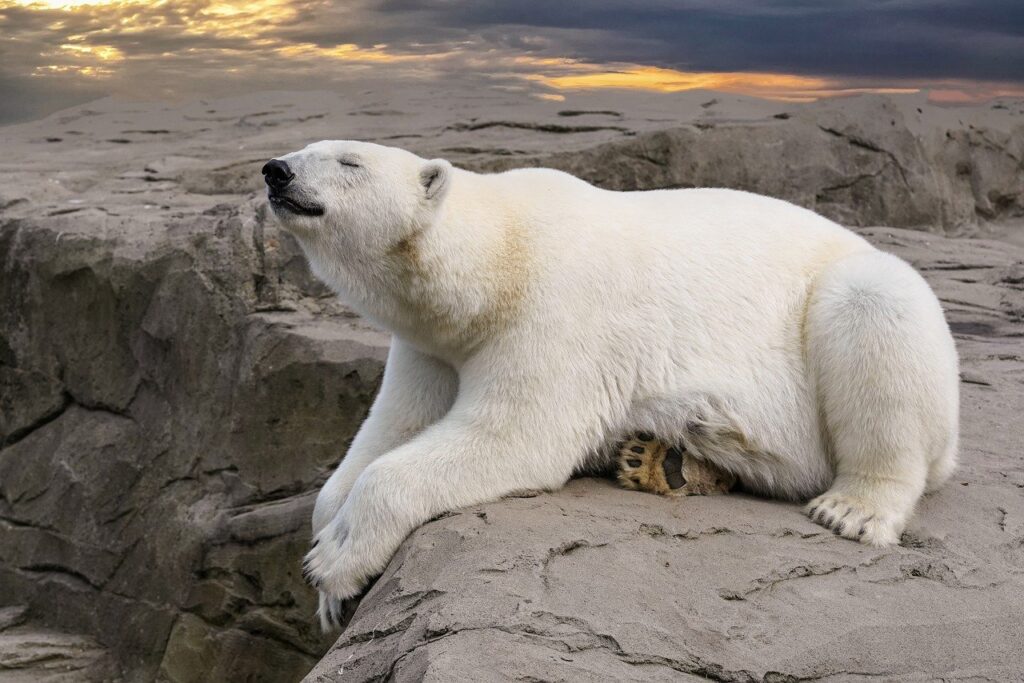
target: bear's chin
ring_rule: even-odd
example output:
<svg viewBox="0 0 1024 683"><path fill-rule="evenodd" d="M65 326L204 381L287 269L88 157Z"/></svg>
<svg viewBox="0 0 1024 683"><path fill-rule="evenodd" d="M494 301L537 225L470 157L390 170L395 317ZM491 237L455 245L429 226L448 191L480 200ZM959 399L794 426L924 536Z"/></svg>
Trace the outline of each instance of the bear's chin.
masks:
<svg viewBox="0 0 1024 683"><path fill-rule="evenodd" d="M267 197L272 208L278 215L285 216L289 214L300 216L311 216L315 217L324 215L324 207L316 205L305 205L285 196L271 194Z"/></svg>

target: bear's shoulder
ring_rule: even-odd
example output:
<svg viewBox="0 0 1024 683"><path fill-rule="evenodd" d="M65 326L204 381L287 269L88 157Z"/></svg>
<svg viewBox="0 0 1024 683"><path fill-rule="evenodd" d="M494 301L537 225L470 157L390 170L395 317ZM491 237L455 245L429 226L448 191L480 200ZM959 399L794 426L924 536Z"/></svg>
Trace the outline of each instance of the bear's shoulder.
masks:
<svg viewBox="0 0 1024 683"><path fill-rule="evenodd" d="M538 167L513 169L482 177L505 188L514 189L521 188L528 189L538 187L555 187L571 189L578 191L600 191L596 187L584 180L566 172L552 168Z"/></svg>

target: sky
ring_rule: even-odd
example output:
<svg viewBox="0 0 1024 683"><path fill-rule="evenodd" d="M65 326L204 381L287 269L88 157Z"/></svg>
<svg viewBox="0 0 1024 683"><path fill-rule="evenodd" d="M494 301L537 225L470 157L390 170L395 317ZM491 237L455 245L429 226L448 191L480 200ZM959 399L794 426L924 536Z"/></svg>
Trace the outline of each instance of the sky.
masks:
<svg viewBox="0 0 1024 683"><path fill-rule="evenodd" d="M0 0L0 124L35 118L101 96L182 99L272 89L326 89L355 81L398 86L407 81L461 82L522 91L525 96L557 100L574 91L619 88L667 92L700 88L797 101L868 91L895 92L928 91L931 99L942 102L977 101L999 96L1024 96L1024 0L258 0L247 2L232 0Z"/></svg>

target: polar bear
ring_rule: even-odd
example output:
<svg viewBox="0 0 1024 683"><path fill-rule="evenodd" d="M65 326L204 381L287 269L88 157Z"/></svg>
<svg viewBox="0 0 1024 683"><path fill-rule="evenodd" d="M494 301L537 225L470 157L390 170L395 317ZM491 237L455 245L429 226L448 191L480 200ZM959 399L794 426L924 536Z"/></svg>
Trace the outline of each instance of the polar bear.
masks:
<svg viewBox="0 0 1024 683"><path fill-rule="evenodd" d="M355 141L322 141L268 162L263 169L273 212L302 245L314 273L360 313L394 334L381 389L350 449L317 498L312 521L315 541L306 559L307 574L321 592L321 618L330 625L340 601L358 594L414 528L446 510L488 502L520 489L558 489L579 469L634 432L649 432L736 477L749 492L807 503L806 513L843 537L878 546L896 543L920 496L945 481L955 466L958 436L958 358L937 297L914 269L842 227L808 210L771 198L721 188L622 192L604 191L563 172L538 168L479 175L393 148Z"/></svg>

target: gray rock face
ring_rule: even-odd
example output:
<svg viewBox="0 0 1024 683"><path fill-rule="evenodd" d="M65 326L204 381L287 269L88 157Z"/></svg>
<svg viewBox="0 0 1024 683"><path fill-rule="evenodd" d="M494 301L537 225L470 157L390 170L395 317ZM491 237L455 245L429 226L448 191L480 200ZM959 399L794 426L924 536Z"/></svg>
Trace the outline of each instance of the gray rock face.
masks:
<svg viewBox="0 0 1024 683"><path fill-rule="evenodd" d="M6 300L0 311L4 412L0 473L0 603L28 602L34 622L89 635L116 652L129 678L181 681L295 679L310 668L328 643L314 624L315 598L300 577L300 559L308 543L308 522L314 495L363 418L380 379L387 340L329 301L305 277L288 276L298 248L266 221L259 202L233 206L218 205L164 222L143 222L132 211L116 218L91 212L11 220L0 227L5 262L0 281Z"/></svg>
<svg viewBox="0 0 1024 683"><path fill-rule="evenodd" d="M986 230L992 221L1014 221L1021 205L1021 106L960 112L900 98L796 105L697 94L661 99L576 97L564 103L523 102L510 94L414 94L383 107L374 93L268 95L171 107L101 102L0 131L0 570L0 680L299 680L332 644L314 625L315 596L299 576L313 499L362 420L380 380L388 340L336 302L309 274L297 245L268 219L257 187L262 160L322 137L355 137L402 145L476 169L545 162L616 188L728 184L785 196L851 223L890 222L935 230ZM1020 675L1012 656L997 656L1020 628L1024 463L1020 460L1022 251L1007 245L877 229L870 236L923 268L947 304L964 356L964 466L957 482L927 501L903 548L878 552L825 536L790 506L741 497L669 502L587 479L557 494L505 501L432 522L411 537L312 679L410 679L597 678L763 678L771 671L810 677L839 672L981 672L992 678Z"/></svg>
<svg viewBox="0 0 1024 683"><path fill-rule="evenodd" d="M920 111L901 106L887 98L867 98L848 111L841 104L827 103L758 121L697 121L684 127L646 133L583 150L561 152L537 157L492 159L476 167L491 170L536 165L562 169L607 189L634 190L719 186L745 190L789 200L846 225L861 226L880 225L958 232L984 221L1018 219L1024 215L1024 123L1005 132L972 127L922 129Z"/></svg>
<svg viewBox="0 0 1024 683"><path fill-rule="evenodd" d="M1024 363L1021 272L1024 251L996 243L945 239L902 230L874 229L864 232L875 243L906 258L924 272L945 303L963 359L963 444L961 469L944 489L926 498L898 548L872 549L840 538L806 520L797 506L739 495L673 500L622 490L604 480L578 479L561 492L479 506L442 517L414 533L360 606L348 628L306 681L708 680L743 681L852 680L873 677L895 680L971 679L1016 680L1024 676L1024 459L1021 455Z"/></svg>

